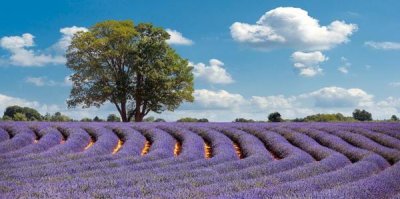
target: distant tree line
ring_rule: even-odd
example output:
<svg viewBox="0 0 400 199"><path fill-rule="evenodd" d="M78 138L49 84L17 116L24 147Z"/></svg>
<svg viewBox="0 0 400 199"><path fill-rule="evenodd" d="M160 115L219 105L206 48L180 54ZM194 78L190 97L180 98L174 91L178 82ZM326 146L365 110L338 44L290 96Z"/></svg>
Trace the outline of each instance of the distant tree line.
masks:
<svg viewBox="0 0 400 199"><path fill-rule="evenodd" d="M291 122L344 122L369 121L373 121L372 114L365 110L355 109L352 114L352 117L346 116L340 113L330 114L316 114L307 116L303 118L298 118L290 120L281 119L283 118L279 112L274 112L268 115L268 122L286 122L284 121ZM255 121L251 119L240 118L236 118L233 122L265 122L263 121ZM386 121L391 121L395 122L400 121L400 120L396 115L392 115L390 119L388 120L383 120Z"/></svg>
<svg viewBox="0 0 400 199"><path fill-rule="evenodd" d="M278 112L269 113L268 117L268 121L258 121L251 119L241 118L237 118L232 122L238 122L242 123L251 122L345 122L368 121L373 121L372 114L365 110L355 109L352 114L352 116L345 116L341 113L329 114L316 114L307 116L303 118L298 118L290 120L288 119L283 119L281 114ZM62 122L66 122L77 121L59 112L53 114L47 113L45 115L41 115L38 111L32 108L28 107L10 106L5 109L2 119L0 116L0 120L7 121L41 121ZM122 120L118 115L114 114L109 114L106 119L101 118L97 116L93 118L85 117L78 121L83 122L121 122ZM177 120L176 122L209 122L208 118L199 118L185 117ZM143 119L144 122L167 122L161 118L156 118L151 116ZM400 121L400 120L396 115L392 115L390 119L383 121L391 121L396 122Z"/></svg>

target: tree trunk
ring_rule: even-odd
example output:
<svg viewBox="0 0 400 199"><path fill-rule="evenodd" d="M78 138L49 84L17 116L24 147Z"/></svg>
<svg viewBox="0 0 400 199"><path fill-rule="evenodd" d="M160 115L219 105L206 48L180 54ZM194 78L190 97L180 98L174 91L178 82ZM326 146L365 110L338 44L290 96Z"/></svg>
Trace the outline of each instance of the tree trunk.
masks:
<svg viewBox="0 0 400 199"><path fill-rule="evenodd" d="M121 105L121 110L120 114L121 116L122 122L129 122L127 115L126 104L126 102L122 102Z"/></svg>
<svg viewBox="0 0 400 199"><path fill-rule="evenodd" d="M135 118L135 122L142 122L143 118L142 113L141 115L140 104L141 103L138 99L136 102L135 112L134 110L135 114L134 116Z"/></svg>
<svg viewBox="0 0 400 199"><path fill-rule="evenodd" d="M135 122L142 122L144 117L143 115L139 113L140 114L135 114Z"/></svg>

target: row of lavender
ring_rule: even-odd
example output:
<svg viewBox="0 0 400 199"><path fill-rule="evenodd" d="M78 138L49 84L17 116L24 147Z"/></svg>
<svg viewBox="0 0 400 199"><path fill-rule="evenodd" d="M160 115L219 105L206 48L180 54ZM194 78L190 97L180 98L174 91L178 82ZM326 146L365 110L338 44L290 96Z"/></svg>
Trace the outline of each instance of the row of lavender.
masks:
<svg viewBox="0 0 400 199"><path fill-rule="evenodd" d="M180 123L166 123L158 124L146 123L136 124L106 123L0 123L0 195L6 198L96 198L100 197L171 198L208 198L212 197L231 198L297 197L306 198L381 198L398 197L400 193L400 125L395 123L284 123L280 124L262 123L245 124L235 123L186 124Z"/></svg>

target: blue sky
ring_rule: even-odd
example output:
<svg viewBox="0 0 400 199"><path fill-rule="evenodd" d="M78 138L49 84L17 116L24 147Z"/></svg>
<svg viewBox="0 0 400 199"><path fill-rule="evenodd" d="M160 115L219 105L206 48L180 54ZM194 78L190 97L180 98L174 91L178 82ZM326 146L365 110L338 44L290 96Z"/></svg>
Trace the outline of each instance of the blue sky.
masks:
<svg viewBox="0 0 400 199"><path fill-rule="evenodd" d="M70 90L70 85L66 78L71 72L64 66L63 47L75 29L87 28L100 21L111 19L132 19L135 23L149 22L170 30L174 37L169 41L182 57L188 59L195 68L195 104L185 104L176 111L154 116L173 120L185 116L207 117L215 121L230 121L237 117L265 119L270 112L279 111L287 118L301 117L318 112L342 112L348 115L356 108L364 108L372 112L375 117L381 119L387 118L394 114L400 115L400 23L398 23L400 2L394 0L383 3L379 1L289 1L201 1L197 2L175 1L171 3L155 1L87 1L13 1L3 2L0 11L0 40L0 112L8 105L17 104L35 107L43 113L48 112L60 111L77 119L81 117L99 115L104 117L115 110L109 104L98 110L93 108L88 110L77 109L71 110L66 109L65 102Z"/></svg>

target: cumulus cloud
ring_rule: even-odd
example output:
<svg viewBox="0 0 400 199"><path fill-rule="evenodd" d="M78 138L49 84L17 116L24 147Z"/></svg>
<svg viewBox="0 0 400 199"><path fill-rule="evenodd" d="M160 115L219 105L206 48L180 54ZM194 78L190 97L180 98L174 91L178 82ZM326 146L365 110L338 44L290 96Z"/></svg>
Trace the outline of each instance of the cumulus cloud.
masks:
<svg viewBox="0 0 400 199"><path fill-rule="evenodd" d="M236 108L246 103L246 101L242 95L238 94L233 94L228 92L224 90L215 91L211 91L206 89L201 89L199 90L195 90L194 94L195 102L196 103L206 108L215 108L219 109L221 108L225 109L230 108Z"/></svg>
<svg viewBox="0 0 400 199"><path fill-rule="evenodd" d="M88 30L87 28L83 27L71 26L73 27L65 27L60 29L60 32L62 35L58 42L53 46L56 50L60 51L63 53L66 51L71 42L73 37L76 33L81 31L83 32L87 32Z"/></svg>
<svg viewBox="0 0 400 199"><path fill-rule="evenodd" d="M60 80L60 82L52 80L50 80L46 77L42 76L43 77L27 77L25 80L25 82L32 84L39 87L48 86L72 86L72 81L70 80L70 76L66 76L62 82Z"/></svg>
<svg viewBox="0 0 400 199"><path fill-rule="evenodd" d="M300 98L304 98L308 100L312 100L314 102L314 106L317 107L327 108L332 107L340 108L343 107L365 107L373 105L373 96L367 93L361 89L355 88L347 89L339 87L326 87L307 94L300 95Z"/></svg>
<svg viewBox="0 0 400 199"><path fill-rule="evenodd" d="M400 114L400 98L390 97L381 101L375 101L374 96L359 88L344 88L331 86L333 87L326 87L313 91L291 96L278 95L266 96L252 96L247 98L239 94L230 92L223 90L215 91L203 89L195 91L195 103L172 112L167 112L160 115L165 115L171 120L175 120L181 117L189 115L201 117L206 117L215 121L231 121L236 118L243 117L259 120L266 120L266 114L273 112L278 111L286 118L304 117L308 115L320 113L336 113L340 112L351 117L352 112L357 108L365 109L369 111L373 114L374 118L381 119L389 118L392 114Z"/></svg>
<svg viewBox="0 0 400 199"><path fill-rule="evenodd" d="M319 74L322 74L323 70L319 65L320 63L324 62L329 59L319 51L311 52L303 52L297 51L292 54L292 60L294 63L294 68L298 70L300 75L303 76L307 77L311 77L315 76Z"/></svg>
<svg viewBox="0 0 400 199"><path fill-rule="evenodd" d="M17 105L19 106L26 107L30 107L38 110L41 114L45 114L47 112L54 112L59 110L59 106L53 104L53 105L42 104L36 101L30 101L25 99L9 96L2 94L0 94L0 112L4 112L5 109L9 106Z"/></svg>
<svg viewBox="0 0 400 199"><path fill-rule="evenodd" d="M34 35L26 33L21 36L5 36L0 39L0 46L5 50L9 51L10 55L9 60L9 64L13 65L22 66L41 66L49 64L60 64L65 63L65 59L63 56L57 55L45 54L40 52L36 52L29 48L34 46Z"/></svg>
<svg viewBox="0 0 400 199"><path fill-rule="evenodd" d="M393 114L400 113L400 98L389 97L384 100L377 102L378 108L382 109L386 109L388 113L392 112ZM388 109L390 110L387 110Z"/></svg>
<svg viewBox="0 0 400 199"><path fill-rule="evenodd" d="M389 86L394 87L400 87L400 82L393 82L389 83Z"/></svg>
<svg viewBox="0 0 400 199"><path fill-rule="evenodd" d="M64 54L67 47L69 45L74 34L79 31L87 31L87 28L73 26L60 29L62 36L60 40L50 48L45 50L46 53L41 50L37 50L31 49L35 46L34 39L35 38L31 33L26 33L20 36L5 36L0 39L0 47L8 51L10 54L7 58L7 60L2 60L1 63L3 65L8 64L12 65L25 67L64 64L66 61Z"/></svg>
<svg viewBox="0 0 400 199"><path fill-rule="evenodd" d="M282 95L277 95L279 96L268 96L264 97L258 96L252 96L250 100L251 104L255 105L257 107L263 109L284 109L291 108L293 107L292 103L294 102L296 98L295 97L291 97L287 98L286 97Z"/></svg>
<svg viewBox="0 0 400 199"><path fill-rule="evenodd" d="M378 50L400 50L400 43L398 42L378 42L372 41L368 41L364 43L366 47L367 46Z"/></svg>
<svg viewBox="0 0 400 199"><path fill-rule="evenodd" d="M170 36L170 39L168 40L167 41L168 44L175 45L185 45L190 46L188 45L193 45L194 43L193 41L189 39L184 37L181 33L175 30L170 29L166 29L166 30Z"/></svg>
<svg viewBox="0 0 400 199"><path fill-rule="evenodd" d="M338 67L338 71L344 74L348 74L349 73L349 69L351 65L351 64L348 60L347 58L343 57L341 57L341 60L342 66Z"/></svg>
<svg viewBox="0 0 400 199"><path fill-rule="evenodd" d="M195 64L191 63L189 64L194 67L193 73L195 77L206 80L207 81L214 84L229 84L234 82L234 81L231 76L226 70L224 67L223 69L224 63L217 59L212 59L209 61L209 65L206 65L202 63Z"/></svg>
<svg viewBox="0 0 400 199"><path fill-rule="evenodd" d="M233 23L230 28L232 37L236 41L247 44L256 48L263 49L270 49L282 47L287 48L293 48L298 50L317 51L330 49L339 44L348 42L350 37L357 29L357 25L345 23L346 22L336 20L325 26L320 25L318 20L308 15L308 12L300 8L286 7L279 7L265 13L255 24L251 24L239 22Z"/></svg>
<svg viewBox="0 0 400 199"><path fill-rule="evenodd" d="M338 67L338 71L344 74L348 74L349 72L348 68L343 66L342 67Z"/></svg>

